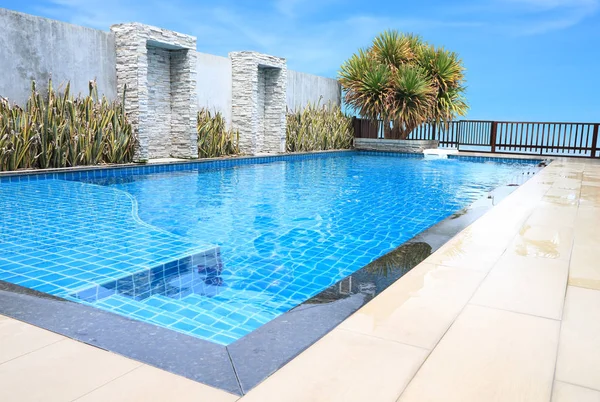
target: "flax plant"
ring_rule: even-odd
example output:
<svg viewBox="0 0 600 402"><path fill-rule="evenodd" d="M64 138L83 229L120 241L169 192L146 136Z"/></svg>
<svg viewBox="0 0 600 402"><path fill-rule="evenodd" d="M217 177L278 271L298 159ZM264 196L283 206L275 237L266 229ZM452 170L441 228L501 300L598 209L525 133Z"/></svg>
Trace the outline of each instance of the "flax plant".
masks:
<svg viewBox="0 0 600 402"><path fill-rule="evenodd" d="M212 113L207 109L201 108L198 113L197 118L198 144L198 154L199 158L207 158L239 154L239 132L227 129L227 125L225 120L220 112Z"/></svg>
<svg viewBox="0 0 600 402"><path fill-rule="evenodd" d="M127 163L132 161L136 140L126 115L123 102L110 102L105 97L99 98L95 81L90 81L88 96L74 98L70 93L70 86L68 82L63 94L57 94L50 79L44 96L37 90L36 83L32 81L31 94L25 108L13 105L6 99L0 97L0 171L27 168L55 168L106 163Z"/></svg>
<svg viewBox="0 0 600 402"><path fill-rule="evenodd" d="M351 118L345 115L339 106L327 105L321 105L320 101L314 104L309 102L303 110L290 113L287 114L286 135L286 146L288 152L295 152L312 151L334 149L347 149L352 147L353 143L353 134Z"/></svg>

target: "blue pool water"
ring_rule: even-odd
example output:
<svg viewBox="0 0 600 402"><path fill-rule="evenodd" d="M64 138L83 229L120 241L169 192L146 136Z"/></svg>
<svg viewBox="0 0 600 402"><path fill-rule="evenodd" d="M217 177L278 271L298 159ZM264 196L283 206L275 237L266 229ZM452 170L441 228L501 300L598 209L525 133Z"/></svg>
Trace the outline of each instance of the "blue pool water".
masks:
<svg viewBox="0 0 600 402"><path fill-rule="evenodd" d="M268 159L105 170L0 181L0 279L222 344L229 344L315 295L501 185L519 182L535 171L535 161L494 161L454 159L428 159L407 155L350 152L307 156L281 157L267 164Z"/></svg>

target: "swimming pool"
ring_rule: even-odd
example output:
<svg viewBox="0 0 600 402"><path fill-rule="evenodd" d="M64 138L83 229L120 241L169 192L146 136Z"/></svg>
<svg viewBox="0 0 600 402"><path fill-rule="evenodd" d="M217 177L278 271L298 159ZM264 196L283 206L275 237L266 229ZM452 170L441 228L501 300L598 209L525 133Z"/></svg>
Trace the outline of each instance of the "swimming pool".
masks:
<svg viewBox="0 0 600 402"><path fill-rule="evenodd" d="M362 152L332 153L229 160L213 162L84 171L4 178L0 183L0 280L2 280L225 345L233 342L303 302L503 184L520 183L533 172L538 161L454 158L428 159L415 155Z"/></svg>

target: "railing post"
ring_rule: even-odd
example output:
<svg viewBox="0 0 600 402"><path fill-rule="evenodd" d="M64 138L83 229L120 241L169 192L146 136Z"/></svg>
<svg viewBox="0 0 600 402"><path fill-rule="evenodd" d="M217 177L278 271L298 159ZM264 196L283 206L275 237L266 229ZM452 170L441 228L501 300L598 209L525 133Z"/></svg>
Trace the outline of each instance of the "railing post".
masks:
<svg viewBox="0 0 600 402"><path fill-rule="evenodd" d="M491 153L495 153L496 151L496 146L497 128L497 124L499 124L495 121L494 120L491 124L490 143L491 149Z"/></svg>
<svg viewBox="0 0 600 402"><path fill-rule="evenodd" d="M361 121L363 121L355 116L352 116L352 127L354 130L354 138L362 138L362 126Z"/></svg>
<svg viewBox="0 0 600 402"><path fill-rule="evenodd" d="M591 149L591 153L590 158L595 158L596 157L599 128L600 124L595 124L594 127L593 131Z"/></svg>

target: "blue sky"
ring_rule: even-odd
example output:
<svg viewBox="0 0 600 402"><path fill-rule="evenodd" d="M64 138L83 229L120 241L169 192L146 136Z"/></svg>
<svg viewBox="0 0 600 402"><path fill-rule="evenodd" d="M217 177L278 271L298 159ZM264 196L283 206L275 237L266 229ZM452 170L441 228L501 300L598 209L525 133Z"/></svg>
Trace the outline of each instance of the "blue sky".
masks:
<svg viewBox="0 0 600 402"><path fill-rule="evenodd" d="M104 30L114 23L135 21L158 26L198 36L198 51L226 56L230 50L254 50L287 58L289 69L335 77L340 64L358 48L367 46L377 33L388 28L419 34L432 43L459 52L467 69L468 99L471 106L469 118L482 119L537 121L600 121L600 0L435 0L391 1L305 0L246 1L138 0L130 1L108 0L0 0L2 7Z"/></svg>

